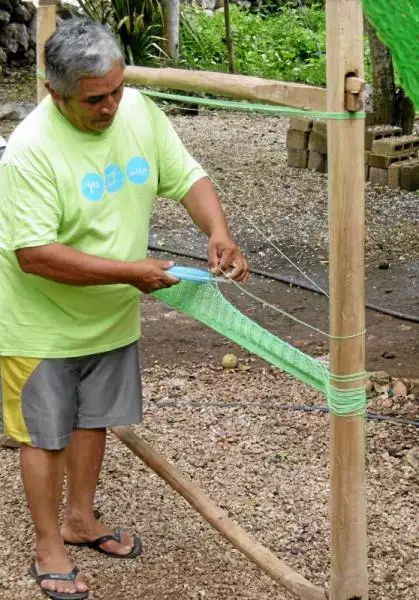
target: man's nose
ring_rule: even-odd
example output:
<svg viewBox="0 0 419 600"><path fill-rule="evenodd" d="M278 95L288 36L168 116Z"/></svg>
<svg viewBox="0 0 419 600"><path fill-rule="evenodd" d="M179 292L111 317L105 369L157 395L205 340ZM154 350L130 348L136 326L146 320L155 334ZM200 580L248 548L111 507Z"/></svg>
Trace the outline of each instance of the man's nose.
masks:
<svg viewBox="0 0 419 600"><path fill-rule="evenodd" d="M101 113L107 115L111 115L115 113L117 109L117 103L113 97L109 95L109 97L105 99L102 105L101 109Z"/></svg>

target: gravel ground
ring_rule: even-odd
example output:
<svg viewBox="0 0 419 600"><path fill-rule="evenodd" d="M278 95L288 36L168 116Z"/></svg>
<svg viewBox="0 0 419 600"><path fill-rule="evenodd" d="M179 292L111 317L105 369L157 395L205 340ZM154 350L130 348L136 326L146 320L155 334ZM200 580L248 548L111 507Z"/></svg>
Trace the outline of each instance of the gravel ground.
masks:
<svg viewBox="0 0 419 600"><path fill-rule="evenodd" d="M145 420L137 432L193 479L234 519L291 566L315 583L327 587L329 578L328 456L329 428L327 414L275 409L275 405L323 405L323 399L283 373L244 361L242 370L224 371L208 360L197 363L187 347L180 361L147 363L144 373ZM143 535L146 552L140 561L116 561L82 549L71 550L91 586L93 600L247 600L288 600L292 598L218 536L194 511L111 435L97 496L97 509L107 523L135 529ZM287 168L285 160L285 136L289 120L239 114L202 113L199 117L176 115L172 118L183 140L219 184L232 227L255 267L296 274L243 215L242 210L260 230L323 284L327 276L327 183L325 175ZM367 427L367 476L370 600L416 600L419 586L418 485L419 455L417 429L395 423L370 421ZM395 274L394 293L386 294L385 303L417 313L418 301L415 285L418 269L418 194L366 186L367 229L366 250L370 297L381 299L389 278L382 283L379 277ZM18 473L18 451L2 449L0 453L0 514L4 523L0 531L0 600L40 600L43 596L26 573L33 553L33 533ZM160 201L153 219L152 240L159 246L179 247L194 252L204 252L205 242L195 231L181 209L173 203ZM28 100L27 88L0 87L5 100ZM143 354L157 352L152 335L143 339ZM8 135L13 125L2 122L0 134ZM386 272L377 267L383 259L391 264ZM412 405L409 419L417 415L417 405ZM373 398L370 406L380 413L380 407ZM164 324L170 339L169 319Z"/></svg>
<svg viewBox="0 0 419 600"><path fill-rule="evenodd" d="M273 550L283 560L316 584L327 587L329 576L328 460L329 428L327 415L274 409L277 404L322 403L322 398L282 373L263 368L231 371L186 363L182 365L155 365L145 370L145 420L138 432L182 471L200 483L209 496L253 536ZM84 549L71 550L94 591L92 599L136 600L140 597L149 600L223 600L232 599L289 600L289 596L219 537L188 505L111 435L95 505L107 523L125 525L142 533L146 550L143 558L136 562L111 560ZM419 580L418 499L418 470L417 431L413 427L370 421L367 428L367 476L370 598L375 600L416 599ZM40 600L42 596L26 573L32 553L32 531L18 475L18 452L4 449L0 456L0 478L2 485L0 512L3 518L0 539L0 598L6 600Z"/></svg>

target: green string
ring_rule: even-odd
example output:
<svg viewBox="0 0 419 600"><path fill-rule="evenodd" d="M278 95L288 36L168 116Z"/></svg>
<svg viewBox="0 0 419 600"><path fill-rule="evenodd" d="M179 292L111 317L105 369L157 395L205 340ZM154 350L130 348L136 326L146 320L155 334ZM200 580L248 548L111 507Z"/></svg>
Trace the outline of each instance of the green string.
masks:
<svg viewBox="0 0 419 600"><path fill-rule="evenodd" d="M339 416L352 415L361 415L365 413L366 401L366 389L364 384L358 387L349 389L341 389L332 385L331 381L352 383L359 381L365 382L366 376L366 372L357 373L346 375L338 375L329 372L329 380L326 385L326 394L329 408L331 413Z"/></svg>
<svg viewBox="0 0 419 600"><path fill-rule="evenodd" d="M300 109L284 106L265 104L258 104L241 101L222 100L218 100L193 96L186 96L174 94L141 89L143 94L151 97L187 103L200 104L207 106L221 108L229 110L257 112L285 116L298 116L306 118L337 120L364 119L367 115L363 112L338 112L316 111Z"/></svg>

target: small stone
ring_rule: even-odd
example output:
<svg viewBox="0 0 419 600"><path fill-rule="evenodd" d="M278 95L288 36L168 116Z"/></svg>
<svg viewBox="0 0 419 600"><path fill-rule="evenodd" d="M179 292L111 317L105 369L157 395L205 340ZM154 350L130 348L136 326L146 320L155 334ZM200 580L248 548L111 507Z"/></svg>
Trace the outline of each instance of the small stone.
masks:
<svg viewBox="0 0 419 600"><path fill-rule="evenodd" d="M222 364L224 369L233 369L237 368L238 364L238 360L236 356L233 354L227 354L223 357Z"/></svg>
<svg viewBox="0 0 419 600"><path fill-rule="evenodd" d="M396 356L397 355L389 351L385 351L380 355L384 358L389 359L394 359Z"/></svg>
<svg viewBox="0 0 419 600"><path fill-rule="evenodd" d="M384 395L387 397L389 389L389 385L384 385L378 382L374 382L373 385L374 389L377 394Z"/></svg>
<svg viewBox="0 0 419 600"><path fill-rule="evenodd" d="M392 408L393 404L393 400L390 398L386 398L382 400L381 406L384 408Z"/></svg>
<svg viewBox="0 0 419 600"><path fill-rule="evenodd" d="M373 372L370 372L369 376L371 380L375 383L382 385L384 385L388 384L390 380L390 376L387 372L383 371L377 371Z"/></svg>
<svg viewBox="0 0 419 600"><path fill-rule="evenodd" d="M394 396L406 397L407 395L407 389L405 385L402 381L398 380L396 380L392 385Z"/></svg>
<svg viewBox="0 0 419 600"><path fill-rule="evenodd" d="M390 264L389 261L385 260L381 260L379 263L378 268L382 270L386 270L389 269Z"/></svg>

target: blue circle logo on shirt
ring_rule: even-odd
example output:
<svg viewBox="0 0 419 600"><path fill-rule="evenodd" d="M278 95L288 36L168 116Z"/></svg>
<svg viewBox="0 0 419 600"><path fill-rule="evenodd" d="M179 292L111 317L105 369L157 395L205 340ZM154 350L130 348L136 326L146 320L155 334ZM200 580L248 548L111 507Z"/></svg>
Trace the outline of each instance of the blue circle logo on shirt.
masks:
<svg viewBox="0 0 419 600"><path fill-rule="evenodd" d="M87 173L83 178L81 182L81 186L82 192L86 199L92 201L97 201L101 199L103 195L105 186L103 178L99 175L95 173Z"/></svg>
<svg viewBox="0 0 419 600"><path fill-rule="evenodd" d="M130 159L127 164L127 176L129 180L133 183L138 185L144 183L148 179L150 174L150 170L149 163L142 157L137 156Z"/></svg>
<svg viewBox="0 0 419 600"><path fill-rule="evenodd" d="M105 167L105 177L106 187L108 192L112 193L116 192L123 187L124 183L124 175L121 169L116 165L112 164Z"/></svg>

